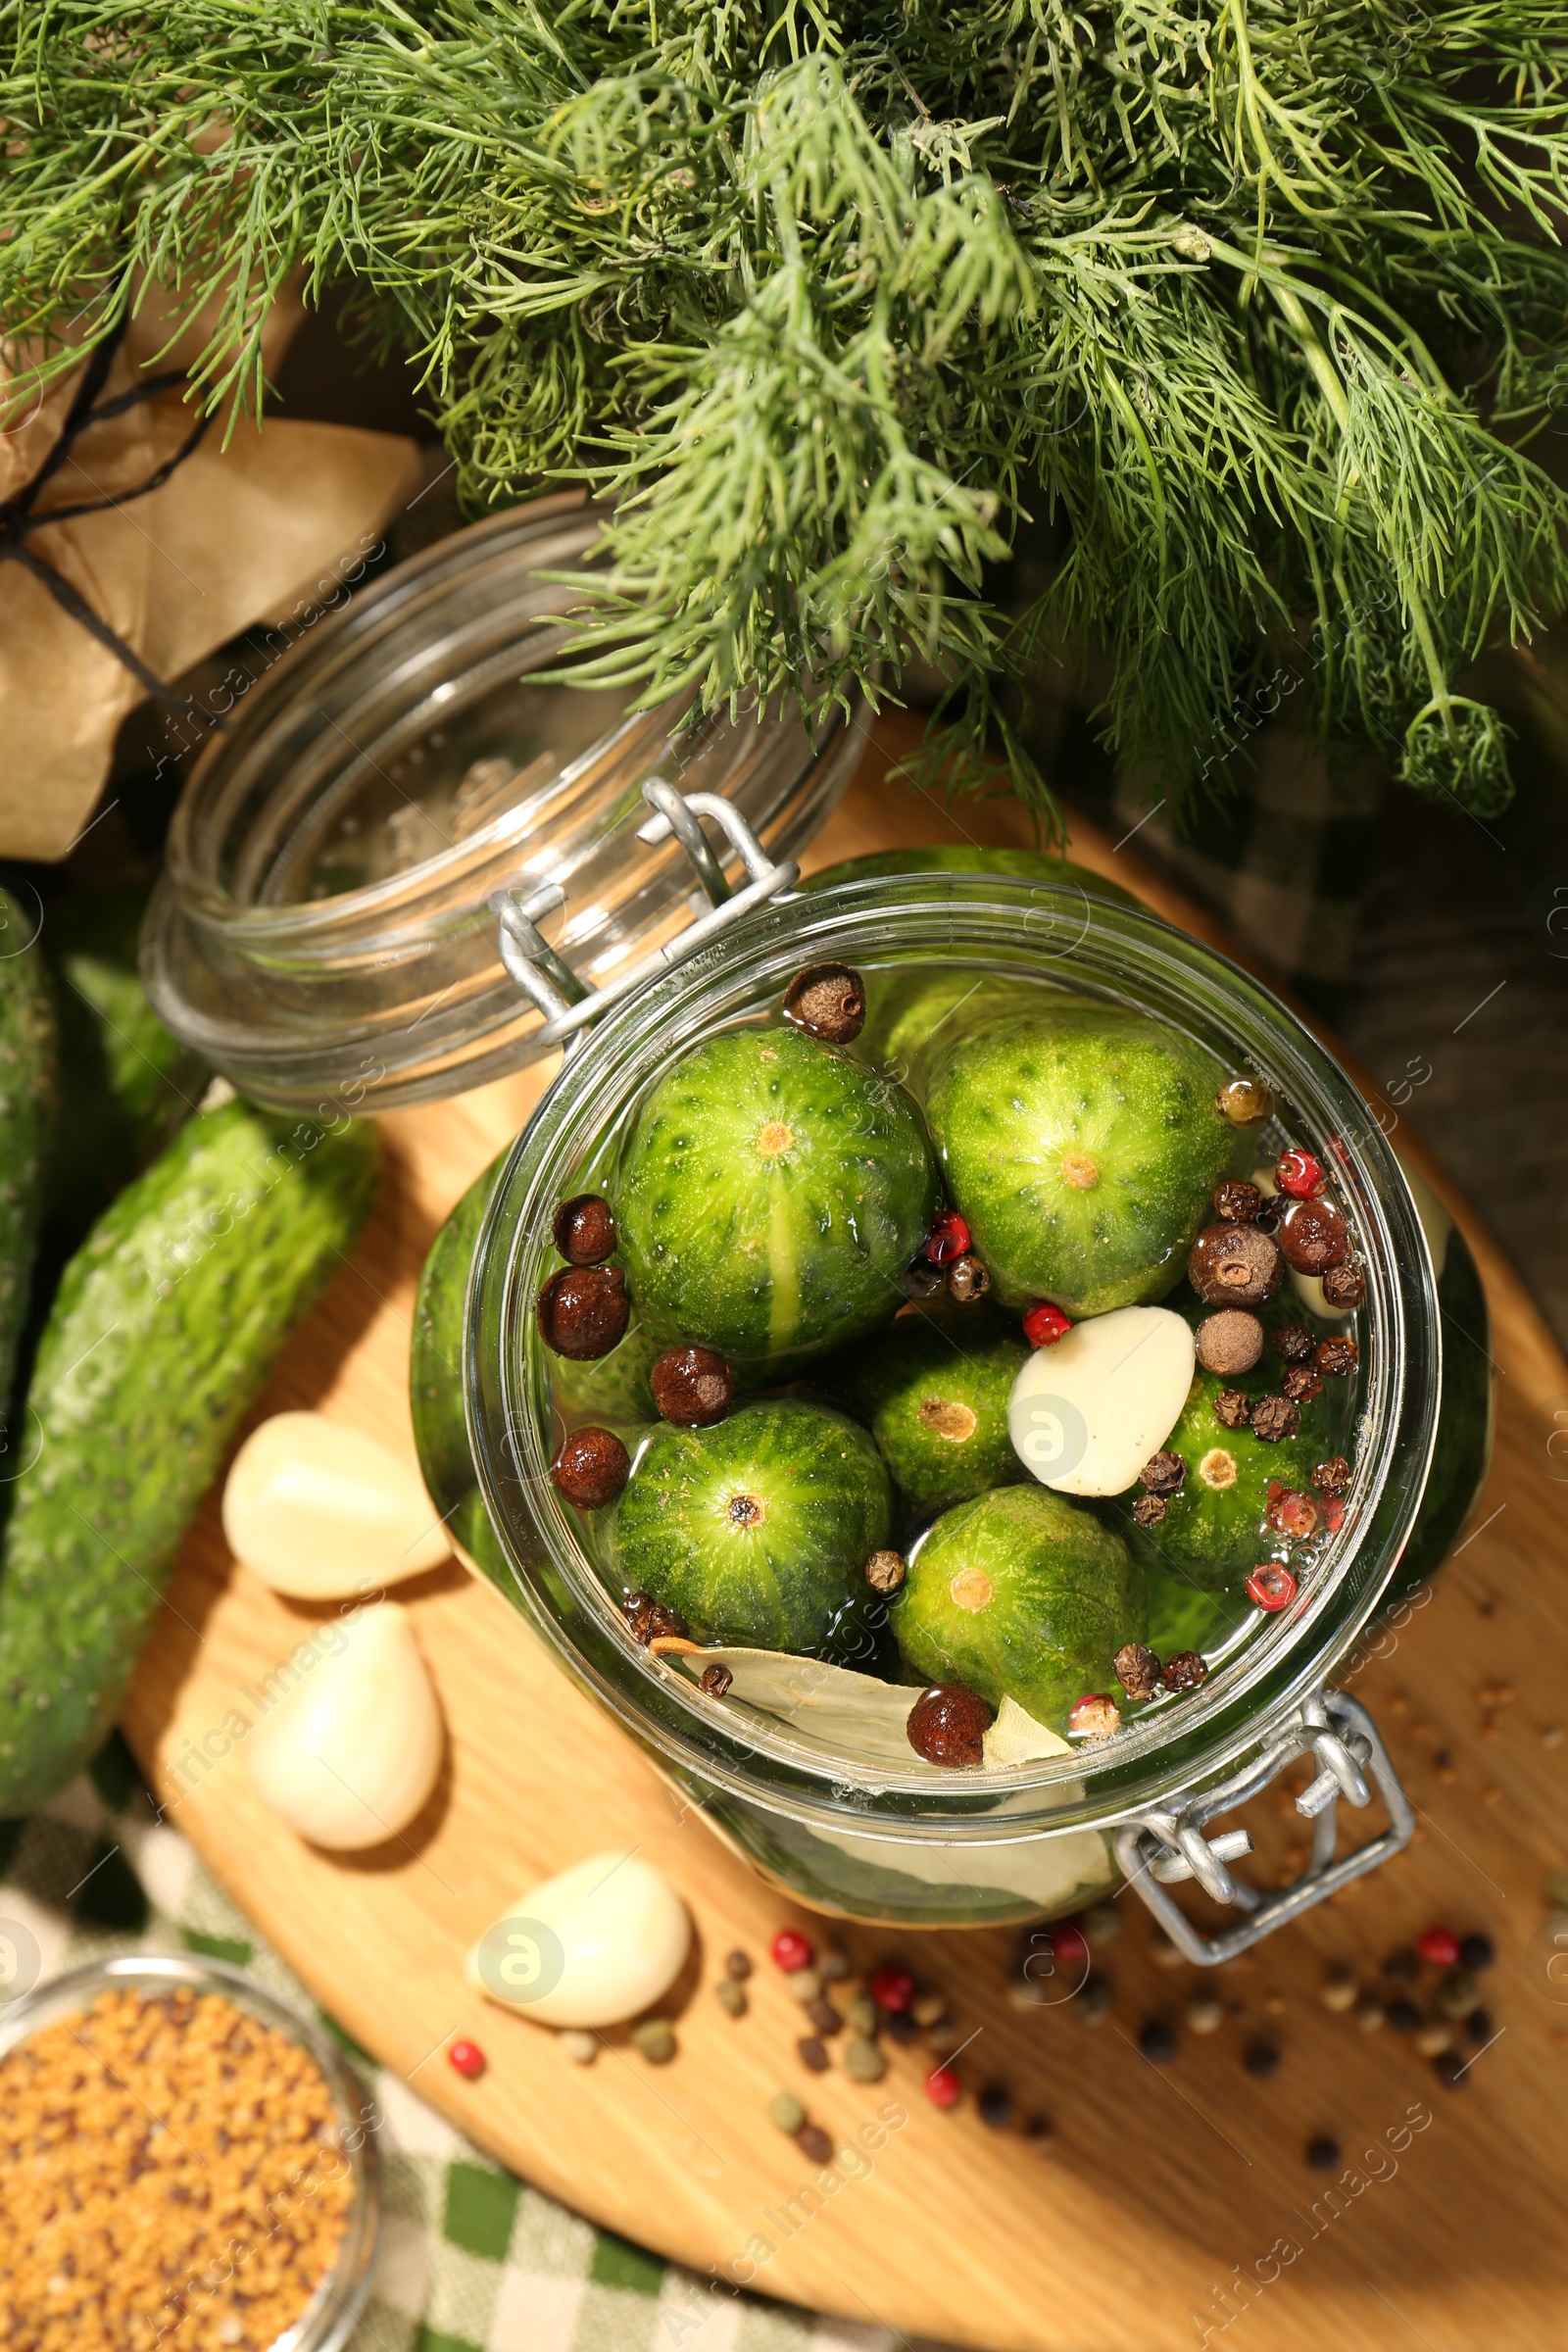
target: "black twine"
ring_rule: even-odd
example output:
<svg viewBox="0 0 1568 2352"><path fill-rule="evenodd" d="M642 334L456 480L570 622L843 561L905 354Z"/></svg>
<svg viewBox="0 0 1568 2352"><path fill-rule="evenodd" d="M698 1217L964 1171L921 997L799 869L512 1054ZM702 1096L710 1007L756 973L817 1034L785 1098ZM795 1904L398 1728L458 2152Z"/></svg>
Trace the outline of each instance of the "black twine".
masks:
<svg viewBox="0 0 1568 2352"><path fill-rule="evenodd" d="M121 396L96 405L126 326L123 314L111 332L96 346L87 363L59 436L37 472L14 498L0 503L0 562L18 561L46 590L57 604L131 673L151 698L183 709L189 699L164 684L55 566L26 545L30 532L87 514L116 510L162 487L197 447L209 427L210 416L201 416L178 449L141 483L117 495L49 510L41 514L32 512L40 491L69 458L74 441L89 427L119 416L165 391L184 385L188 378L179 370L149 376Z"/></svg>

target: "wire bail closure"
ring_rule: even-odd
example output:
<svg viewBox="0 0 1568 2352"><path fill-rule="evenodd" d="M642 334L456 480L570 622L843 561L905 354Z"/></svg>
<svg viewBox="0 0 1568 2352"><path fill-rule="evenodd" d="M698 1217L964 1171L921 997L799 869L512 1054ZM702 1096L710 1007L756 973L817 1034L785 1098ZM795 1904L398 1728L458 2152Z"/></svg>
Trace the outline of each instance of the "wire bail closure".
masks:
<svg viewBox="0 0 1568 2352"><path fill-rule="evenodd" d="M1363 1706L1347 1693L1320 1689L1306 1698L1253 1765L1211 1789L1135 1818L1116 1829L1114 1842L1117 1863L1183 1955L1199 1965L1217 1966L1403 1848L1414 1831L1414 1814L1375 1724ZM1311 1753L1319 1767L1316 1777L1295 1800L1297 1811L1313 1823L1313 1852L1306 1870L1291 1885L1265 1895L1233 1877L1227 1866L1250 1851L1252 1840L1244 1828L1204 1837L1207 1822L1249 1800L1302 1755ZM1165 1887L1193 1878L1214 1900L1250 1914L1241 1924L1209 1938L1195 1927ZM1375 1787L1389 1813L1389 1828L1365 1845L1336 1859L1338 1800L1364 1809Z"/></svg>
<svg viewBox="0 0 1568 2352"><path fill-rule="evenodd" d="M795 859L773 860L742 813L727 799L707 792L683 796L665 779L656 776L643 782L642 796L654 812L638 829L637 840L654 849L674 837L688 858L710 910L601 989L591 990L540 934L538 921L565 904L566 892L551 880L526 893L498 890L487 902L500 926L499 949L505 968L518 989L540 1009L544 1023L536 1041L542 1046L564 1045L568 1054L601 1013L648 980L679 964L757 906L789 891L800 876ZM739 890L730 885L700 820L706 817L718 825L749 878Z"/></svg>

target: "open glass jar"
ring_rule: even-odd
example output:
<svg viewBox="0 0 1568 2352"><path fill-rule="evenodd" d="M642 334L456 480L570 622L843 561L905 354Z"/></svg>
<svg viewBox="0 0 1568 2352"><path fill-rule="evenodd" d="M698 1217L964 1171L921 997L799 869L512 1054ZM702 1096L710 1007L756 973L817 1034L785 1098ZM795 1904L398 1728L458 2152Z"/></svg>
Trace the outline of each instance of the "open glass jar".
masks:
<svg viewBox="0 0 1568 2352"><path fill-rule="evenodd" d="M1192 1958L1217 1961L1402 1843L1412 1819L1366 1712L1329 1684L1389 1593L1437 1563L1486 1467L1487 1407L1446 1377L1434 1267L1419 1212L1389 1145L1347 1077L1285 1007L1235 966L1147 914L1083 887L977 874L880 874L797 894L789 855L833 804L857 752L845 725L812 745L795 720L753 719L680 739L674 711L592 731L593 697L515 679L561 652L544 569L591 546L593 522L567 502L547 502L431 551L286 662L187 788L145 955L163 1017L240 1087L268 1102L383 1105L449 1095L564 1045L564 1068L496 1178L483 1178L449 1220L426 1267L412 1368L416 1432L427 1486L460 1545L733 1848L803 1900L833 1912L916 1925L980 1925L1068 1913L1120 1875L1131 1878ZM1330 1162L1366 1274L1352 1483L1289 1609L1246 1610L1205 1644L1207 1680L1130 1718L1104 1745L974 1774L863 1751L742 1701L701 1691L682 1665L638 1645L549 1469L567 1410L534 1319L559 1203L606 1183L639 1097L697 1041L770 1017L796 970L831 958L879 980L903 967L945 964L1137 1009L1192 1041L1221 1071L1256 1073L1290 1110L1289 1137ZM1304 1754L1317 1774L1298 1803L1314 1824L1313 1859L1297 1886L1261 1898L1231 1871L1247 1835L1205 1827ZM1379 1838L1336 1859L1338 1805L1366 1806L1376 1789L1390 1820ZM1239 1923L1200 1936L1166 1889L1191 1877ZM485 759L483 823L457 839L451 812ZM1473 1265L1458 1234L1446 1236L1443 1282L1467 1293ZM1422 1514L1441 1404L1447 1439L1436 1511ZM416 835L427 815L452 838L434 848Z"/></svg>

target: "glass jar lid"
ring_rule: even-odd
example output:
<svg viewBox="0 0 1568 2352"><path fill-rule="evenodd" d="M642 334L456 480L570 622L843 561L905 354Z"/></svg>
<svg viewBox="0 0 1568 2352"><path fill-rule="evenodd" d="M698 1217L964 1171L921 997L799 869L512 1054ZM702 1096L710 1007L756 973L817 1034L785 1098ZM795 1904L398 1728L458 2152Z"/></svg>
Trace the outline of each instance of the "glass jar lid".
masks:
<svg viewBox="0 0 1568 2352"><path fill-rule="evenodd" d="M504 963L495 903L518 904L589 987L602 988L686 924L693 905L692 856L666 827L651 842L644 784L656 777L731 805L780 860L814 832L847 783L863 744L852 714L838 711L812 735L797 712L715 713L683 728L691 700L630 714L601 692L564 682L571 626L560 575L593 564L603 514L575 493L540 498L447 538L371 585L266 670L195 769L176 812L143 945L145 983L165 1024L250 1097L288 1107L313 1107L324 1098L375 1111L457 1094L515 1070L551 1049L538 1006L519 992ZM719 828L709 846L719 870L737 873L739 857Z"/></svg>

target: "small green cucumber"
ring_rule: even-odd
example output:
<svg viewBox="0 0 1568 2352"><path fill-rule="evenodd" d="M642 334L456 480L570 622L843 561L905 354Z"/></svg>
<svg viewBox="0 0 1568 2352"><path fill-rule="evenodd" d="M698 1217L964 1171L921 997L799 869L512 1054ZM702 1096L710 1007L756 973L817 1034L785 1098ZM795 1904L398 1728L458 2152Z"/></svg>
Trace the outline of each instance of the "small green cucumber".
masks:
<svg viewBox="0 0 1568 2352"><path fill-rule="evenodd" d="M0 1818L29 1812L64 1787L90 1757L114 1721L182 1535L292 1328L340 1267L371 1205L377 1153L374 1128L344 1121L336 1131L232 1101L188 1122L165 1153L116 1200L67 1268L39 1348L27 1397L24 1438L32 1461L19 1480L0 1568Z"/></svg>
<svg viewBox="0 0 1568 2352"><path fill-rule="evenodd" d="M6 1475L15 1477L21 1443L20 1413L11 1428L6 1419L18 1350L26 1315L44 1188L42 1180L56 1119L58 1089L56 1027L47 971L26 915L7 894L0 890L0 1448Z"/></svg>
<svg viewBox="0 0 1568 2352"><path fill-rule="evenodd" d="M1031 1352L1012 1324L980 1306L941 1314L911 1306L845 1362L839 1383L856 1410L866 1422L909 1515L917 1521L992 1488L1018 1482L1022 1469L1009 1438L1008 1407L1013 1382Z"/></svg>

